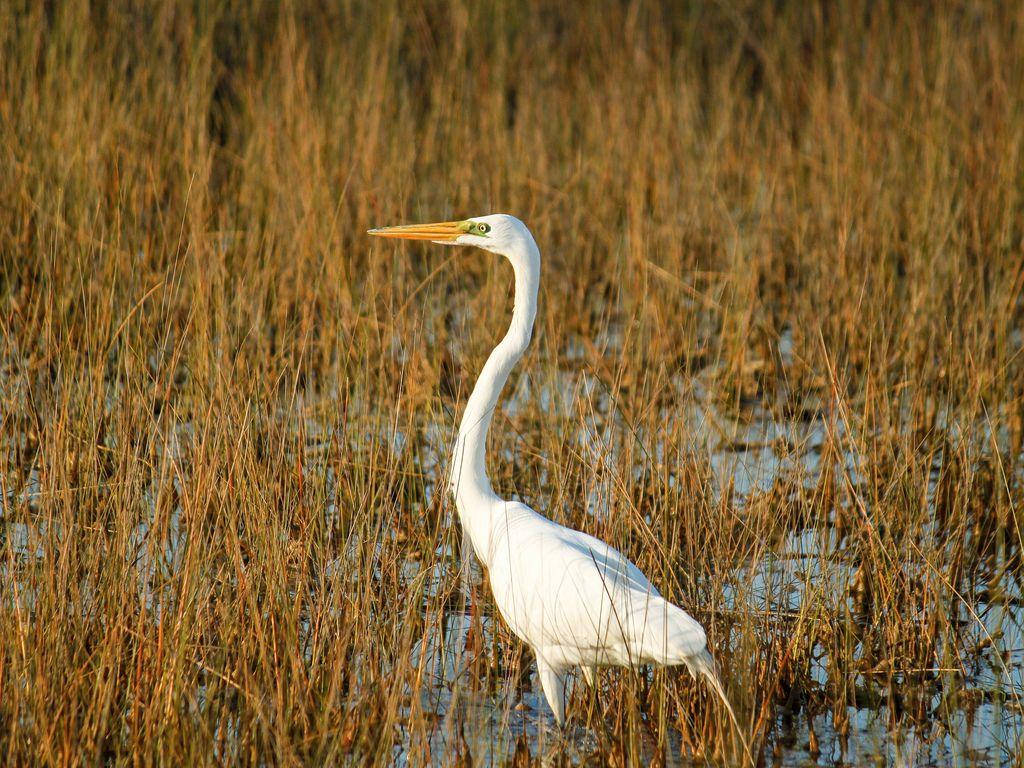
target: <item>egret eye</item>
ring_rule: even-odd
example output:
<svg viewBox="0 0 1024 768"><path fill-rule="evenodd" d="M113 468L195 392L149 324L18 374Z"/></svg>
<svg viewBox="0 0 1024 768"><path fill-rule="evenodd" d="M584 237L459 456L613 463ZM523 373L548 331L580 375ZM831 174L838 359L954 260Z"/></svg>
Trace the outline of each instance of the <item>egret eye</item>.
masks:
<svg viewBox="0 0 1024 768"><path fill-rule="evenodd" d="M489 224L485 223L479 223L477 226L478 230L481 234L485 234L489 232L491 228Z"/></svg>

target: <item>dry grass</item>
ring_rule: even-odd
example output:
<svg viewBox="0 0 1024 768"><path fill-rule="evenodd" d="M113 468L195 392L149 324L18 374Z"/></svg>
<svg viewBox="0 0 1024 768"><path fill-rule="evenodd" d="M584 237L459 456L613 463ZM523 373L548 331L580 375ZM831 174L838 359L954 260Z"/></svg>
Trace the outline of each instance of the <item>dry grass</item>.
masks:
<svg viewBox="0 0 1024 768"><path fill-rule="evenodd" d="M466 386L508 318L508 268L487 255L369 242L367 226L508 211L529 223L546 258L537 337L491 440L494 486L621 547L662 587L704 621L743 723L763 759L794 749L867 760L856 713L878 712L882 754L913 740L925 763L1012 761L1021 735L1020 575L1024 428L1024 13L1017 3L629 3L623 2L45 3L18 0L0 7L0 757L6 764L392 764L397 744L411 765L481 760L483 741L519 733L518 691L529 688L528 661L504 628L482 633L477 612L454 702L481 702L510 728L480 731L458 705L439 715L431 701L437 657L419 652L459 606L451 509L435 490ZM571 710L587 736L565 744L547 734L540 749L602 764L688 753L698 761L738 758L724 712L677 672L648 677L606 673L598 699L578 698ZM745 489L708 460L714 456L759 456L760 481Z"/></svg>

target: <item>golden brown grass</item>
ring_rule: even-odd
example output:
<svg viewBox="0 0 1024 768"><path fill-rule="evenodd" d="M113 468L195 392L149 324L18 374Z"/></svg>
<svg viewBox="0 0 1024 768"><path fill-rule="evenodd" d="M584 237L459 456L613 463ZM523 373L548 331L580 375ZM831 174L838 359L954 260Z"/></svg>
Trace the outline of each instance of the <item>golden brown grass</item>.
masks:
<svg viewBox="0 0 1024 768"><path fill-rule="evenodd" d="M437 485L462 397L509 314L509 271L490 255L369 242L367 226L510 211L532 227L546 260L536 342L508 393L514 404L496 419L491 465L496 487L622 548L670 595L703 620L744 728L764 760L794 750L857 761L914 743L924 762L1010 762L1021 740L1020 580L1024 387L1024 15L1019 4L534 2L12 3L0 7L0 757L6 764L388 764L510 759L525 717L515 709L530 663L508 631L489 622L486 586L478 590L466 653L451 709L434 707L438 657L420 651L460 609L451 512ZM598 698L578 697L571 708L582 736L527 738L530 748L590 762L739 759L738 744L720 707L676 671L646 676L607 672ZM712 464L711 456L754 457L758 483L730 482L742 468ZM857 716L877 711L881 744L858 743ZM499 723L486 728L459 702L482 703Z"/></svg>

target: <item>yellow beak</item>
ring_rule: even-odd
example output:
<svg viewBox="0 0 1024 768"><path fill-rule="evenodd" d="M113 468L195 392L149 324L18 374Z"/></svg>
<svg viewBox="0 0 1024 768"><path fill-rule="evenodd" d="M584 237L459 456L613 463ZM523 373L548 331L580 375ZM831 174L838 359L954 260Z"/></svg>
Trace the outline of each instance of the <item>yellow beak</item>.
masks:
<svg viewBox="0 0 1024 768"><path fill-rule="evenodd" d="M368 230L368 234L382 237L413 240L424 240L440 242L452 242L459 236L466 233L468 228L466 222L462 221L421 224L395 226Z"/></svg>

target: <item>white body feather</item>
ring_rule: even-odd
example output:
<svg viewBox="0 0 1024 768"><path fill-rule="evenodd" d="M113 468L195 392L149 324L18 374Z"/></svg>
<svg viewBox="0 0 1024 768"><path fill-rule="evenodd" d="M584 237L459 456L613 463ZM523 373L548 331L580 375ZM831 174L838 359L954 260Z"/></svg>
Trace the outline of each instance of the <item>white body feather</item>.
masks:
<svg viewBox="0 0 1024 768"><path fill-rule="evenodd" d="M575 667L583 667L592 683L594 667L610 665L631 667L643 664L699 666L706 649L705 633L698 623L681 609L663 599L639 569L609 545L589 535L555 524L521 503L499 501L492 514L496 524L486 557L489 581L499 611L512 630L535 651L543 689L559 723L564 718L565 672Z"/></svg>

